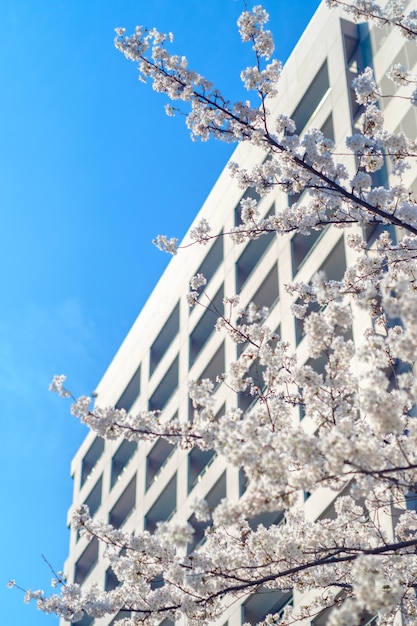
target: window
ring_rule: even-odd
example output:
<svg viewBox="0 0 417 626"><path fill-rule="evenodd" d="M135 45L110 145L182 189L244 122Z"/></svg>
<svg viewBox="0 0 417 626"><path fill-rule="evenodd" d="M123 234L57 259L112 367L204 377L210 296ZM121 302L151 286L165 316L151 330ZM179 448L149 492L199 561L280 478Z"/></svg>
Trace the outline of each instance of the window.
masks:
<svg viewBox="0 0 417 626"><path fill-rule="evenodd" d="M296 344L298 345L305 336L304 327L304 319L300 319L295 317L295 324ZM311 313L320 311L321 307L317 302L310 302L307 306L307 312L305 316L306 317ZM297 299L296 304L298 305L302 305L305 303L301 299Z"/></svg>
<svg viewBox="0 0 417 626"><path fill-rule="evenodd" d="M306 361L305 365L311 367L315 372L323 377L323 385L326 380L326 366L328 362L328 358L323 353L319 357L315 358L311 358ZM299 414L299 420L302 421L306 416L306 407L305 403L300 402L298 406ZM299 387L298 391L301 398L303 397L303 389Z"/></svg>
<svg viewBox="0 0 417 626"><path fill-rule="evenodd" d="M329 520L331 521L336 519L337 517L335 506L336 501L338 498L346 496L350 494L352 486L352 482L349 482L334 498L324 511L321 513L317 519L321 521ZM366 515L367 511L364 499L360 499L355 501L357 505L362 507Z"/></svg>
<svg viewBox="0 0 417 626"><path fill-rule="evenodd" d="M324 137L333 141L335 140L333 121L333 117L332 114L330 114L320 129L323 134Z"/></svg>
<svg viewBox="0 0 417 626"><path fill-rule="evenodd" d="M71 626L92 626L94 623L94 618L90 616L86 615L84 615L82 619L76 622L71 622Z"/></svg>
<svg viewBox="0 0 417 626"><path fill-rule="evenodd" d="M140 378L141 370L140 366L139 366L115 406L116 409L124 409L129 412L140 393Z"/></svg>
<svg viewBox="0 0 417 626"><path fill-rule="evenodd" d="M259 589L256 594L251 595L242 606L242 622L248 622L253 625L263 620L269 614L279 617L281 616L285 607L292 602L292 592L279 590L273 591L265 589Z"/></svg>
<svg viewBox="0 0 417 626"><path fill-rule="evenodd" d="M159 438L150 451L147 456L146 463L146 489L148 489L158 477L162 469L166 464L171 455L175 449L175 445L162 438Z"/></svg>
<svg viewBox="0 0 417 626"><path fill-rule="evenodd" d="M253 240L249 241L239 258L236 264L236 292L239 293L257 265L275 237L275 233L266 233Z"/></svg>
<svg viewBox="0 0 417 626"><path fill-rule="evenodd" d="M160 574L155 576L154 577L151 581L150 584L152 590L160 589L161 588L165 585L165 581L163 577L163 572L160 572Z"/></svg>
<svg viewBox="0 0 417 626"><path fill-rule="evenodd" d="M259 361L257 359L249 368L246 373L245 378L252 378L252 383L247 386L245 390L238 393L238 407L244 412L250 409L254 404L266 387L263 375L265 367L260 365Z"/></svg>
<svg viewBox="0 0 417 626"><path fill-rule="evenodd" d="M342 20L343 39L344 47L347 82L349 86L349 101L351 113L351 119L353 123L359 116L363 110L363 106L356 101L356 93L352 86L352 82L356 77L364 68L364 63L358 27L350 22Z"/></svg>
<svg viewBox="0 0 417 626"><path fill-rule="evenodd" d="M106 570L105 579L105 591L111 591L115 589L119 586L120 583L116 575L111 567L110 567Z"/></svg>
<svg viewBox="0 0 417 626"><path fill-rule="evenodd" d="M202 316L192 332L191 331L189 342L189 366L192 366L202 349L214 331L215 323L218 317L223 315L224 311L223 299L224 295L224 290L222 285L210 303L209 308L205 310Z"/></svg>
<svg viewBox="0 0 417 626"><path fill-rule="evenodd" d="M109 514L109 523L115 528L120 528L124 523L132 512L136 503L136 474L121 495Z"/></svg>
<svg viewBox="0 0 417 626"><path fill-rule="evenodd" d="M213 244L205 258L196 273L200 273L204 275L208 283L212 278L220 265L223 259L223 237L221 232L216 238Z"/></svg>
<svg viewBox="0 0 417 626"><path fill-rule="evenodd" d="M216 456L215 450L202 450L195 446L188 455L188 494L201 478L213 462Z"/></svg>
<svg viewBox="0 0 417 626"><path fill-rule="evenodd" d="M261 198L254 188L249 187L245 192L238 203L235 208L234 215L234 222L236 227L242 224L241 213L241 204L242 200L250 198L255 200L258 202Z"/></svg>
<svg viewBox="0 0 417 626"><path fill-rule="evenodd" d="M247 475L241 467L239 470L239 497L241 497L245 492L249 484L249 479Z"/></svg>
<svg viewBox="0 0 417 626"><path fill-rule="evenodd" d="M392 241L396 244L397 238L396 227L393 225L389 225L383 224L377 221L372 221L362 228L363 235L368 245L372 243L384 232L388 232Z"/></svg>
<svg viewBox="0 0 417 626"><path fill-rule="evenodd" d="M346 268L346 260L344 244L344 240L342 236L319 269L324 272L327 280L332 280L337 281L342 279ZM304 320L295 318L296 342L299 343L304 335ZM312 312L316 312L320 310L320 305L316 302L311 302L308 306L308 310L307 315ZM302 300L297 300L295 304L303 304Z"/></svg>
<svg viewBox="0 0 417 626"><path fill-rule="evenodd" d="M104 440L97 436L87 452L82 462L81 479L81 488L86 480L90 477L91 473L102 454L104 450Z"/></svg>
<svg viewBox="0 0 417 626"><path fill-rule="evenodd" d="M196 519L194 514L187 520L194 530L191 543L187 547L187 554L190 554L200 547L204 543L205 539L205 533L206 529L210 527L211 523L209 520L202 521Z"/></svg>
<svg viewBox="0 0 417 626"><path fill-rule="evenodd" d="M323 610L318 616L311 621L311 626L327 626L329 617L334 607L333 606ZM378 621L377 616L373 616L365 611L361 614L360 621L360 626L376 626ZM342 602L342 597L344 596L340 596L336 601Z"/></svg>
<svg viewBox="0 0 417 626"><path fill-rule="evenodd" d="M310 254L324 234L327 228L324 228L320 230L312 230L308 235L304 235L301 233L297 233L292 237L291 242L292 264L293 277L297 274Z"/></svg>
<svg viewBox="0 0 417 626"><path fill-rule="evenodd" d="M325 381L326 375L326 366L328 362L328 357L322 353L321 355L315 358L310 358L306 361L305 365L310 367L317 373L322 376Z"/></svg>
<svg viewBox="0 0 417 626"><path fill-rule="evenodd" d="M137 449L137 442L124 440L112 458L111 471L111 488L120 479L122 474L126 468L130 460L136 451Z"/></svg>
<svg viewBox="0 0 417 626"><path fill-rule="evenodd" d="M220 383L217 379L217 377L224 373L225 365L225 351L224 344L223 342L204 370L200 376L198 380L210 379L214 384L216 389Z"/></svg>
<svg viewBox="0 0 417 626"><path fill-rule="evenodd" d="M145 516L145 530L149 530L151 533L155 531L157 523L161 521L166 521L170 519L176 510L177 486L177 474L175 474L169 482L156 501Z"/></svg>
<svg viewBox="0 0 417 626"><path fill-rule="evenodd" d="M215 460L217 453L213 450L202 450L196 446L190 452L188 456L188 494L193 488L199 482ZM219 420L224 413L225 409L225 404L223 404L216 414L215 420ZM190 413L191 417L193 413L193 408L191 405Z"/></svg>
<svg viewBox="0 0 417 626"><path fill-rule="evenodd" d="M120 610L112 621L111 621L109 626L113 626L119 621L123 619L127 619L127 618L131 617L131 611L124 610Z"/></svg>
<svg viewBox="0 0 417 626"><path fill-rule="evenodd" d="M288 196L288 206L292 206L301 202L304 196L304 202L305 200L305 195L308 196L308 188L315 188L315 183L310 184L309 182L304 183L303 187L299 192L291 191ZM333 121L333 119L331 112L320 129L324 137L333 141L335 140ZM313 162L307 155L304 155L304 161L312 166Z"/></svg>
<svg viewBox="0 0 417 626"><path fill-rule="evenodd" d="M310 119L315 113L327 95L330 88L327 64L327 59L320 68L310 85L303 96L300 102L290 117L295 122L297 134L301 134Z"/></svg>
<svg viewBox="0 0 417 626"><path fill-rule="evenodd" d="M261 524L266 528L275 525L279 525L284 522L284 515L282 511L269 511L259 514L252 518L248 520L251 528L255 531Z"/></svg>
<svg viewBox="0 0 417 626"><path fill-rule="evenodd" d="M279 297L278 278L278 268L276 263L275 263L252 298L252 302L259 307L265 306L271 308L275 304Z"/></svg>
<svg viewBox="0 0 417 626"><path fill-rule="evenodd" d="M226 472L224 472L216 482L205 498L206 501L211 511L213 511L222 499L226 497ZM188 521L194 529L193 541L189 545L186 552L190 553L199 547L204 541L206 529L211 525L211 521L197 521L193 513Z"/></svg>
<svg viewBox="0 0 417 626"><path fill-rule="evenodd" d="M102 475L99 480L98 480L88 496L85 501L84 504L88 506L91 516L94 516L101 504L102 494Z"/></svg>
<svg viewBox="0 0 417 626"><path fill-rule="evenodd" d="M81 585L86 579L89 574L95 565L97 561L98 557L99 545L98 540L95 536L89 543L77 561L75 565L74 582Z"/></svg>
<svg viewBox="0 0 417 626"><path fill-rule="evenodd" d="M163 377L161 381L149 400L149 410L153 411L156 410L162 411L178 386L178 374L179 360L177 356Z"/></svg>
<svg viewBox="0 0 417 626"><path fill-rule="evenodd" d="M180 312L179 301L168 318L159 334L153 343L150 352L150 377L174 339L178 332L179 328Z"/></svg>
<svg viewBox="0 0 417 626"><path fill-rule="evenodd" d="M311 621L311 626L326 626L329 617L332 610L332 608L328 608L324 610L323 610L318 616Z"/></svg>
<svg viewBox="0 0 417 626"><path fill-rule="evenodd" d="M417 511L417 493L413 491L408 491L405 496L406 504L406 509L409 510Z"/></svg>
<svg viewBox="0 0 417 626"><path fill-rule="evenodd" d="M349 24L349 29L350 33L344 33L343 39L345 56L345 60L347 68L351 71L358 72L363 64L361 60L361 56L359 35L357 31L357 27L350 23ZM348 25L344 19L343 22L346 28Z"/></svg>
<svg viewBox="0 0 417 626"><path fill-rule="evenodd" d="M327 280L331 280L338 281L342 279L346 269L346 261L344 243L343 237L342 236L319 269L324 272Z"/></svg>

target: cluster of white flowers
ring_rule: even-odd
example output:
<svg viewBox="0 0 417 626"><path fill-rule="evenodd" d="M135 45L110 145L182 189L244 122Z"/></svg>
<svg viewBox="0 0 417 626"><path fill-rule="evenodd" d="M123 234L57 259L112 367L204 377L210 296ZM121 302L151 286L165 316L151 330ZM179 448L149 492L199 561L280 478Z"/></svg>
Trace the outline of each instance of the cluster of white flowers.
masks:
<svg viewBox="0 0 417 626"><path fill-rule="evenodd" d="M382 113L379 108L375 105L372 104L367 106L364 114L361 120L361 128L362 132L365 137L373 137L379 131L383 129L384 118Z"/></svg>
<svg viewBox="0 0 417 626"><path fill-rule="evenodd" d="M250 11L244 11L238 19L238 28L243 42L253 41L254 49L258 56L269 59L272 55L274 51L274 43L272 33L264 30L264 26L268 22L269 18L268 14L262 6L258 5Z"/></svg>
<svg viewBox="0 0 417 626"><path fill-rule="evenodd" d="M363 21L373 21L377 27L381 27L389 26L394 27L400 32L401 36L408 40L415 40L417 37L417 11L412 9L408 14L405 11L407 3L403 0L392 0L382 3L371 0L351 0L349 3L344 0L326 0L330 7L340 6L350 14L356 22Z"/></svg>
<svg viewBox="0 0 417 626"><path fill-rule="evenodd" d="M403 65L399 64L394 64L387 73L387 75L396 85L401 86L408 85L410 81L410 73Z"/></svg>
<svg viewBox="0 0 417 626"><path fill-rule="evenodd" d="M55 375L49 387L49 391L56 393L62 397L70 397L71 395L69 391L65 389L64 384L66 379L66 375Z"/></svg>
<svg viewBox="0 0 417 626"><path fill-rule="evenodd" d="M171 100L189 103L191 109L187 116L187 125L191 132L191 137L206 140L212 135L226 141L232 141L248 139L262 141L263 133L258 131L259 112L257 108L240 102L231 106L211 84L199 74L189 69L185 57L169 54L166 44L172 41L172 36L138 27L133 35L127 36L124 29L116 29L115 46L129 59L138 63L140 79L145 82L149 79L153 82L153 90L167 94ZM276 85L280 74L281 66L276 60L261 68L258 63L270 59L274 49L272 34L264 28L269 16L259 5L251 11L245 11L238 22L243 41L251 41L258 61L257 69L249 68L241 75L248 89L257 91L263 101L267 95L276 94ZM176 110L169 104L167 110L169 116Z"/></svg>
<svg viewBox="0 0 417 626"><path fill-rule="evenodd" d="M373 70L368 66L363 72L354 79L352 85L355 88L357 100L359 104L375 103L378 97L378 92L376 83L374 77Z"/></svg>
<svg viewBox="0 0 417 626"><path fill-rule="evenodd" d="M371 176L364 172L360 171L352 178L351 183L353 189L359 194L364 190L370 189L372 181Z"/></svg>
<svg viewBox="0 0 417 626"><path fill-rule="evenodd" d="M263 370L262 402L246 413L232 408L214 420L213 384L207 380L190 383L189 391L195 407L193 422L183 429L177 421L172 426L159 424L155 415L132 418L123 412L107 411L115 429L130 424L132 438L166 437L188 447L191 437L196 444L213 448L230 462L243 470L251 482L239 502L224 501L212 512L204 500L193 503L196 520L211 521L204 546L186 557L183 547L193 539L192 526L171 522L160 525L154 535L146 532L132 536L91 518L84 507L74 512L74 523L84 536L98 538L108 545L110 562L121 583L117 592L82 591L78 586L66 586L60 597L30 594L44 610L52 610L72 620L84 610L96 617L136 606L137 618L151 625L168 612L173 620L186 613L191 623L206 624L221 615L218 599L232 593L237 581L243 581L242 594L256 588L267 577L272 589L305 588L321 591L309 607L291 609L291 616L314 616L335 603L335 594L322 594L322 589L332 588L335 578L349 591L348 598L332 615L333 624L344 624L344 619L372 609L390 619L399 600L414 583L412 572L417 565L415 553L417 516L408 512L399 518L398 534L391 543L375 522L393 498L404 498L406 489L417 480L417 427L407 417L410 390L417 396L417 386L410 371L398 387L389 391L387 367L400 351L403 339L409 344L410 359L417 346L417 294L407 293L407 275L401 277L404 292L399 293L396 263L387 272L385 262L371 264L366 254L356 266L355 292L351 292L348 278L337 284L318 274L312 285L299 284L292 287L309 302L316 300L328 303L322 312L307 314L305 328L312 357L327 355L324 373L317 373L312 366L298 366L294 354L264 325L268 312L253 306L237 312L241 321L232 328L246 346L239 360L230 367L229 384L244 389L248 384L247 369L256 361ZM370 366L360 377L352 373L353 343L348 339L351 317L346 292L359 301L371 281L378 291L381 314L384 298L393 301L383 307L406 321L404 330L382 334L370 328L362 360ZM346 487L354 476L351 495L336 501L335 516L314 522L304 519L301 510L291 508L297 500L299 491L313 492L318 484L336 489ZM247 518L261 511L286 510L285 525L251 528ZM378 245L395 260L408 251L407 242L396 248L385 235ZM294 405L304 405L305 420L315 423L314 432L291 418ZM92 411L91 426L101 434L104 411ZM163 587L152 588L152 580L164 580ZM365 550L370 556L357 559ZM401 568L398 559L405 554ZM232 298L231 309L238 305ZM359 414L358 399L364 416ZM231 331L231 317L226 320Z"/></svg>
<svg viewBox="0 0 417 626"><path fill-rule="evenodd" d="M242 40L252 43L257 63L241 73L245 86L261 96L261 108L245 103L230 104L205 78L189 69L186 58L167 52L173 36L138 27L132 36L117 28L116 47L139 65L140 77L175 102L188 104L187 125L193 137L213 137L226 141L248 141L266 151L269 157L249 171L234 163L229 167L242 189L252 188L262 197L277 187L291 196L304 192L299 201L262 219L256 201L246 197L241 203L241 223L230 234L237 244L270 232L310 234L334 223L344 228L355 226L345 240L357 256L340 281L330 281L321 271L308 283L299 282L286 286L295 299L291 311L302 323L309 354L308 363L300 364L295 353L268 325L269 309L251 304L240 310L238 296L224 298L225 312L216 322L218 332L226 332L239 347L239 356L218 379L236 392L247 394L253 402L247 412L233 406L217 415L214 382L206 379L188 383L194 413L188 423L176 419L166 422L158 412L142 411L135 415L110 407L93 407L89 397L74 398L65 386L65 376L55 376L49 389L73 400L72 413L102 437L151 441L162 437L188 451L193 445L220 454L249 481L239 501L224 500L212 512L204 499L194 502L195 519L208 523L204 545L187 555L195 533L191 525L171 521L159 525L154 535L146 531L132 535L91 517L86 506L73 511L73 523L87 539L97 538L106 545L106 555L121 585L111 592L68 584L60 574L53 579L62 592L48 597L41 591L27 591L26 601L35 600L40 608L76 623L86 615L98 618L125 610L133 615L120 623L157 625L165 619L179 620L185 617L191 626L202 626L220 618L225 605L259 589L310 591L311 601L302 606L287 607L279 623L284 625L314 618L323 611L335 607L327 622L332 626L358 625L363 615L377 613L380 626L390 626L400 610L405 624L416 624L417 514L406 509L409 494L417 490L417 382L414 372L417 349L417 205L401 181L412 155L417 154L416 140L385 131L383 115L376 103L380 95L372 70L367 67L353 82L362 112L358 131L345 141L357 160L352 172L335 158L333 143L313 128L299 138L293 121L282 114L271 120L264 100L277 92L282 65L270 59L274 49L271 32L265 29L269 15L258 5L251 11L244 11L238 23ZM328 0L328 5L343 5L356 20L371 19L379 26L395 26L406 39L417 39L417 11L405 12L405 3L394 0L383 7L372 0ZM326 519L307 520L300 504L300 493L313 494L319 486L343 493ZM382 169L387 158L400 182L389 189L373 184L371 174ZM393 240L386 229L369 243L357 225L365 227L395 225L402 228L402 237ZM199 296L207 280L199 273L191 279L188 302L210 308ZM191 241L205 244L215 236L204 218L190 232ZM369 322L356 346L351 339L353 317L358 311ZM253 523L259 513L282 511L281 523L267 527ZM397 63L388 74L398 86L408 85L411 79L408 70ZM176 255L179 241L158 235L157 247ZM390 519L394 511L398 519L388 534L380 520ZM263 624L277 623L270 615Z"/></svg>
<svg viewBox="0 0 417 626"><path fill-rule="evenodd" d="M157 248L173 255L177 254L178 246L178 239L174 238L169 239L163 235L158 235L153 243Z"/></svg>
<svg viewBox="0 0 417 626"><path fill-rule="evenodd" d="M242 81L245 87L248 91L255 90L259 92L263 97L266 96L273 97L277 95L277 87L282 68L282 64L275 60L268 65L261 71L257 66L253 67L249 67L242 71L241 76Z"/></svg>
<svg viewBox="0 0 417 626"><path fill-rule="evenodd" d="M197 303L199 296L199 295L198 291L190 291L188 295L187 293L187 304L192 308Z"/></svg>
<svg viewBox="0 0 417 626"><path fill-rule="evenodd" d="M202 218L196 226L190 230L189 234L191 239L196 242L203 243L207 243L211 238L210 234L211 230L210 224L208 222L206 218Z"/></svg>
<svg viewBox="0 0 417 626"><path fill-rule="evenodd" d="M190 286L192 290L197 290L206 285L207 281L203 274L201 273L197 273L190 281Z"/></svg>

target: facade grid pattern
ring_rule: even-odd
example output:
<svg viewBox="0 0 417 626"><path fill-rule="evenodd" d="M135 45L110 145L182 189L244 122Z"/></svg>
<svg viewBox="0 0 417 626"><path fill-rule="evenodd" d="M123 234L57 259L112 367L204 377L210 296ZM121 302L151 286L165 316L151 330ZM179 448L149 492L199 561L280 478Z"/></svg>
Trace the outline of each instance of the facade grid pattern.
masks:
<svg viewBox="0 0 417 626"><path fill-rule="evenodd" d="M285 285L292 280L308 281L319 270L323 269L331 280L341 278L354 253L344 244L344 231L329 227L306 237L299 235L278 238L273 234L237 246L226 236L220 236L207 246L194 246L172 260L97 388L97 404L118 406L132 412L142 409L159 409L166 422L176 416L183 420L192 419L192 409L187 393L187 380L217 377L237 356L237 346L213 329L217 315L198 305L190 309L186 301L190 278L199 271L209 279L205 291L221 314L223 295L239 294L242 307L250 302L270 308L268 324L296 349L301 364L309 360L301 322L293 317L289 309L295 298L287 293ZM204 496L212 508L225 496L238 500L245 487L245 478L236 468L226 465L220 456L197 449L184 451L163 440L134 444L119 440L103 442L90 432L73 460L74 507L86 502L95 515L129 531L153 530L158 522L176 518L181 521L189 520L195 527L194 551L203 542L206 525L193 520L192 500ZM352 94L351 81L366 65L372 65L377 79L389 94L394 85L385 86L385 73L394 62L401 62L411 70L417 63L417 48L384 29L377 30L366 24L353 24L337 11L329 11L322 3L284 68L279 96L270 108L293 116L299 134L312 127L322 129L324 134L334 140L337 152L343 152L345 137L353 132L361 111ZM102 547L93 541L89 543L71 530L69 556L66 566L69 581L112 589L117 581L103 558ZM242 192L225 170L195 220L207 217L215 233L227 232L237 223ZM302 600L289 593L272 592L251 596L227 609L221 624L237 626L246 621L254 624L270 612L279 613L287 603ZM389 100L381 104L389 131L404 129L411 137L416 135L417 115L406 103L392 104ZM308 518L315 519L328 514L335 494L318 488L313 494L299 494ZM249 411L253 397L234 393L219 383L216 393L218 412L235 405ZM264 215L300 199L273 192L259 201L259 210ZM265 157L258 149L241 144L232 159L248 169ZM278 511L254 518L252 525L280 523L282 515ZM109 626L117 621L117 617L95 620L85 617L78 626ZM360 337L361 317L355 317L353 333ZM326 624L326 614L311 622L318 626ZM262 385L261 371L252 375ZM417 190L415 180L404 181Z"/></svg>

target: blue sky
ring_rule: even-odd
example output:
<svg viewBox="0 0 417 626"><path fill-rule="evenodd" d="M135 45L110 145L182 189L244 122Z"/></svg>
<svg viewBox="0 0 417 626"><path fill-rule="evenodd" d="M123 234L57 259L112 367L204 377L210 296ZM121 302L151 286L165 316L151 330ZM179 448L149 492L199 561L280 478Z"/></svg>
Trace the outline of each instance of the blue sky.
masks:
<svg viewBox="0 0 417 626"><path fill-rule="evenodd" d="M132 31L137 23L175 33L174 51L189 56L190 64L217 84L232 99L243 98L239 71L253 62L249 47L240 44L235 24L243 4L238 0L44 0L1 0L0 7L0 201L1 212L0 247L1 296L0 305L0 395L2 402L0 457L2 479L0 528L0 603L4 622L16 626L56 625L58 620L24 604L19 590L6 590L6 582L12 577L23 587L48 587L51 576L41 554L60 570L68 552L67 511L71 501L70 461L87 432L69 413L67 404L46 391L54 373L65 373L75 394L92 392L170 258L153 248L151 239L160 233L181 238L231 154L233 147L218 143L192 143L181 119L165 117L162 97L137 81L136 68L113 48L113 29L121 25ZM315 0L282 1L267 0L263 5L269 10L277 44L276 57L286 59L319 3Z"/></svg>

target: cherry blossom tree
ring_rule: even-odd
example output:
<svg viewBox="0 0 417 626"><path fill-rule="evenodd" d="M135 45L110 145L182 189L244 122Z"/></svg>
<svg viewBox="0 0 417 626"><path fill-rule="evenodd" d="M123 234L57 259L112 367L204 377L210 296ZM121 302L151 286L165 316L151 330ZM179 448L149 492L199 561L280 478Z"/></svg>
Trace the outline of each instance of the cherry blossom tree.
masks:
<svg viewBox="0 0 417 626"><path fill-rule="evenodd" d="M357 99L363 108L359 132L345 139L355 165L351 172L338 158L333 143L314 128L299 137L293 121L284 115L271 116L268 106L279 90L281 64L272 59L274 48L265 10L258 6L244 11L237 24L243 41L252 44L256 64L241 73L245 87L259 97L256 106L240 102L232 103L207 80L189 68L185 58L169 53L172 36L138 27L132 36L117 28L116 47L139 66L140 79L171 99L167 114L182 113L193 138L252 143L268 156L249 172L233 162L229 171L243 189L252 188L262 197L278 187L287 195L303 193L302 200L261 219L254 198L241 202L241 224L228 234L237 244L272 232L283 236L297 232L305 234L333 225L348 230L347 242L356 252L356 261L339 281L330 281L319 272L309 284L294 283L287 286L297 299L292 312L303 321L311 359L324 358L324 370L299 364L293 348L268 328L268 311L252 305L241 311L237 296L225 297L225 312L215 327L241 346L240 357L220 379L235 393L245 391L258 400L250 411L234 409L215 416L212 380L190 381L189 391L195 410L193 423L174 420L166 424L154 411L128 415L123 409L93 407L89 397L73 398L62 376L55 377L50 389L73 400L72 413L102 437L151 440L161 437L186 449L195 446L216 451L245 474L249 485L239 501L223 500L212 512L205 501L195 502L195 517L212 523L203 546L187 555L186 546L192 541L193 527L173 521L160 523L153 535L147 531L133 535L91 518L85 506L74 512L73 523L86 538L96 537L107 545L107 557L121 584L111 592L66 583L62 575L56 576L60 594L27 591L27 599L35 598L40 609L76 622L86 615L99 617L125 610L131 615L119 624L158 624L166 618L203 626L221 618L226 606L260 589L296 591L304 601L287 606L280 615L268 616L262 624L302 624L329 609L328 625L341 626L361 624L365 616L378 615L378 624L417 624L417 514L409 505L417 488L417 442L415 356L417 352L417 203L402 182L405 170L415 165L417 141L386 130L378 99L383 97L368 67L354 81ZM397 29L407 40L417 40L417 11L405 12L404 2L393 0L385 8L373 0L327 1L330 7L341 5L354 20L373 20L377 25ZM308 521L299 505L300 493L328 487L338 495L331 518ZM394 84L409 86L409 101L417 104L416 80L404 66L394 65L389 74ZM253 527L251 519L261 512L282 510L285 523ZM359 309L370 321L361 341L352 341L352 313ZM394 184L389 188L374 185L372 176L389 160ZM200 306L206 278L199 274L191 280L190 306ZM190 234L196 244L217 236L205 219ZM160 235L156 245L174 254L178 252L178 241ZM379 226L379 236L370 243L363 234L372 226ZM254 363L262 373L262 384L248 374ZM306 419L294 418L300 406ZM307 430L306 420L315 426Z"/></svg>

